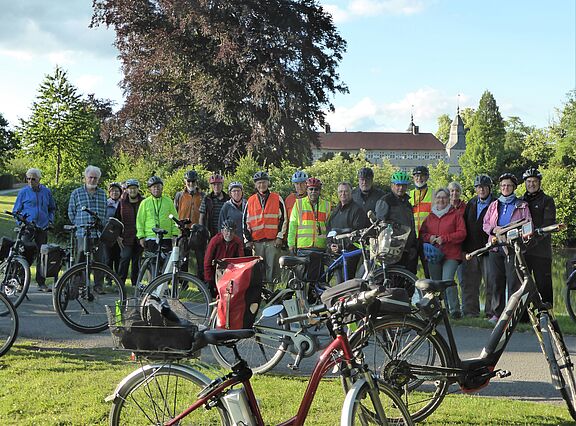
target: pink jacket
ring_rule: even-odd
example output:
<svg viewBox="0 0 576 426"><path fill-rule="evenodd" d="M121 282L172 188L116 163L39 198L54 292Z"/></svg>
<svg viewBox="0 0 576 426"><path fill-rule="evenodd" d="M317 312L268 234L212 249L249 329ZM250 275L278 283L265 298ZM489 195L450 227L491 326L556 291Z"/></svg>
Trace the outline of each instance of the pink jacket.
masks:
<svg viewBox="0 0 576 426"><path fill-rule="evenodd" d="M493 235L493 229L497 226L498 218L498 202L499 201L495 200L488 206L487 211L484 217L483 225L483 229L489 236ZM528 205L528 203L518 198L515 202L516 207L513 213L511 218L511 222L527 218L530 220L532 219Z"/></svg>
<svg viewBox="0 0 576 426"><path fill-rule="evenodd" d="M466 228L463 216L460 210L452 208L439 219L434 213L430 213L425 219L420 230L420 236L424 242L430 242L430 237L433 235L441 236L443 242L439 247L446 259L462 260L462 243L466 236Z"/></svg>

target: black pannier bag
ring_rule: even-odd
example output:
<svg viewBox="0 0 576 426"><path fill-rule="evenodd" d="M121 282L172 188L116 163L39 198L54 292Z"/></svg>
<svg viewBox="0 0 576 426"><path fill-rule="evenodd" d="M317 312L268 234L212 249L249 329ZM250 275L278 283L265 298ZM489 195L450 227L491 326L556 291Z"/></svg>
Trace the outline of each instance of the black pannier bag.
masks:
<svg viewBox="0 0 576 426"><path fill-rule="evenodd" d="M10 249L14 244L14 242L12 239L5 237L1 237L0 240L0 261L5 259L8 257Z"/></svg>
<svg viewBox="0 0 576 426"><path fill-rule="evenodd" d="M24 252L23 254L24 258L28 261L29 265L32 265L36 257L37 251L37 247L35 242L23 242Z"/></svg>
<svg viewBox="0 0 576 426"><path fill-rule="evenodd" d="M209 238L209 234L208 230L205 226L198 224L194 224L190 229L190 233L187 244L189 250L202 250L206 248Z"/></svg>
<svg viewBox="0 0 576 426"><path fill-rule="evenodd" d="M62 263L64 256L64 251L59 245L55 244L43 244L40 249L41 269L41 273L43 277L57 277L61 269Z"/></svg>
<svg viewBox="0 0 576 426"><path fill-rule="evenodd" d="M119 220L115 218L111 217L106 224L103 229L101 235L100 240L107 245L110 246L114 245L117 241L117 238L122 235L124 231L124 227L123 223Z"/></svg>

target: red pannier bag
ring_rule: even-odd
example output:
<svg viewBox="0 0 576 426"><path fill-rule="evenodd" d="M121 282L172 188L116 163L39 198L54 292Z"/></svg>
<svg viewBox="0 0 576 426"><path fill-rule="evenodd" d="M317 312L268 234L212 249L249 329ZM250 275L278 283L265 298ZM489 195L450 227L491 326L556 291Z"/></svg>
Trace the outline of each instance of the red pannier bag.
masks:
<svg viewBox="0 0 576 426"><path fill-rule="evenodd" d="M261 299L262 293L263 266L261 257L241 257L237 258L226 258L218 262L218 266L224 270L216 285L219 297L216 328L235 329L251 328L255 320Z"/></svg>

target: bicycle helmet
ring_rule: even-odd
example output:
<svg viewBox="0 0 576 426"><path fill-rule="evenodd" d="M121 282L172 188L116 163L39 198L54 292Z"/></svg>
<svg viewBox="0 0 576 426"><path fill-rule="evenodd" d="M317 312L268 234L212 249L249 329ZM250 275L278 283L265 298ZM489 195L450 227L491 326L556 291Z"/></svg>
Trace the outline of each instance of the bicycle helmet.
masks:
<svg viewBox="0 0 576 426"><path fill-rule="evenodd" d="M256 182L260 180L269 180L269 176L267 172L263 171L258 171L260 172L256 172L253 176L253 181Z"/></svg>
<svg viewBox="0 0 576 426"><path fill-rule="evenodd" d="M188 171L184 174L184 179L188 181L194 182L198 180L198 175L196 171L192 170Z"/></svg>
<svg viewBox="0 0 576 426"><path fill-rule="evenodd" d="M308 175L306 172L302 171L298 170L300 171L296 171L292 176L291 181L293 183L299 183L306 182L309 176Z"/></svg>
<svg viewBox="0 0 576 426"><path fill-rule="evenodd" d="M528 169L523 173L522 177L524 181L528 178L530 177L534 177L540 180L541 182L542 178L542 175L536 167L532 167Z"/></svg>
<svg viewBox="0 0 576 426"><path fill-rule="evenodd" d="M306 180L306 185L308 188L311 187L320 188L322 187L322 183L321 180L313 177L311 177Z"/></svg>
<svg viewBox="0 0 576 426"><path fill-rule="evenodd" d="M429 169L425 166L418 166L413 169L412 175L420 175L429 176Z"/></svg>
<svg viewBox="0 0 576 426"><path fill-rule="evenodd" d="M218 174L214 174L210 176L209 181L210 184L217 183L223 183L224 181L224 179L222 175Z"/></svg>
<svg viewBox="0 0 576 426"><path fill-rule="evenodd" d="M154 185L157 184L162 184L163 186L163 182L161 178L157 176L153 176L149 178L147 182L147 187L149 188Z"/></svg>
<svg viewBox="0 0 576 426"><path fill-rule="evenodd" d="M116 182L113 182L108 185L108 190L109 192L112 188L116 188L122 191L122 187L120 183Z"/></svg>
<svg viewBox="0 0 576 426"><path fill-rule="evenodd" d="M441 262L444 256L444 255L441 250L432 244L428 243L424 243L423 245L423 249L424 253L426 259L429 263L436 264Z"/></svg>
<svg viewBox="0 0 576 426"><path fill-rule="evenodd" d="M242 183L237 181L232 181L228 186L228 192L235 188L239 188L239 189L243 190L243 185Z"/></svg>
<svg viewBox="0 0 576 426"><path fill-rule="evenodd" d="M140 186L139 181L136 179L130 179L126 180L125 184L124 184L126 188L130 187L131 186L135 186L139 188Z"/></svg>
<svg viewBox="0 0 576 426"><path fill-rule="evenodd" d="M489 176L485 174L477 175L474 181L474 187L480 186L484 186L491 187L493 184L492 180Z"/></svg>
<svg viewBox="0 0 576 426"><path fill-rule="evenodd" d="M514 184L516 187L518 184L518 180L516 176L513 174L508 172L503 174L499 177L499 182L501 182L506 179L510 179Z"/></svg>
<svg viewBox="0 0 576 426"><path fill-rule="evenodd" d="M374 177L374 173L372 169L368 167L362 167L358 172L358 178L369 179L373 179Z"/></svg>
<svg viewBox="0 0 576 426"><path fill-rule="evenodd" d="M410 184L411 180L407 173L403 171L397 171L391 175L391 183L399 185L405 185Z"/></svg>
<svg viewBox="0 0 576 426"><path fill-rule="evenodd" d="M227 229L233 231L237 230L236 229L236 224L233 220L229 219L227 219L223 221L221 225L221 229Z"/></svg>

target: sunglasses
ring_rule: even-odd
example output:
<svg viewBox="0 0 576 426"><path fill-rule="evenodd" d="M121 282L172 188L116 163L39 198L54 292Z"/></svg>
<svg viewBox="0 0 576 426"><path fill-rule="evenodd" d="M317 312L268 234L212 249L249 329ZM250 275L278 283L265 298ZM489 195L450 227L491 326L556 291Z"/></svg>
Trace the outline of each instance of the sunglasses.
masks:
<svg viewBox="0 0 576 426"><path fill-rule="evenodd" d="M34 177L26 177L26 180L29 181L35 181L38 179Z"/></svg>
<svg viewBox="0 0 576 426"><path fill-rule="evenodd" d="M321 190L318 188L310 187L306 189L309 191L312 192L318 192Z"/></svg>
<svg viewBox="0 0 576 426"><path fill-rule="evenodd" d="M186 180L186 182L190 183L194 183L197 181L195 180Z"/></svg>

